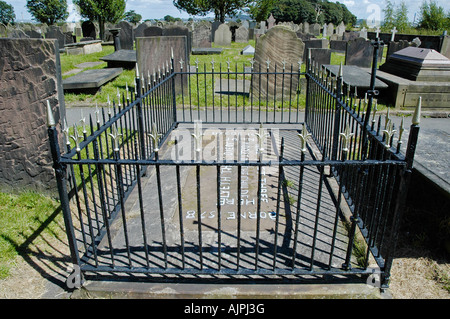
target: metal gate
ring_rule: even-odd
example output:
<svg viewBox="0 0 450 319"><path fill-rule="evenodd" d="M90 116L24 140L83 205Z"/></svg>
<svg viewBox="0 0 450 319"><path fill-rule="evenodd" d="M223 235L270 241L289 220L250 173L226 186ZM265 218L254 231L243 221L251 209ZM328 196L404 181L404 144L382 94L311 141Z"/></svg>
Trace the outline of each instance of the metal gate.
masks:
<svg viewBox="0 0 450 319"><path fill-rule="evenodd" d="M173 66L145 77L137 74L135 93L127 92L78 126L56 125L49 114L49 135L57 181L73 263L84 273L127 275L148 277L169 276L202 280L222 278L270 280L297 276L379 274L382 288L387 287L402 207L405 201L418 133L418 112L413 118L405 154L400 152L404 127L395 128L388 116L376 116L374 83L378 45L375 41L372 89L367 92L367 100L343 93L352 91L343 81L342 73L335 78L309 61L303 73L300 64L287 68L285 63L270 69L253 62L248 66L222 69L214 64L200 72L198 62L193 70L174 72ZM58 127L64 135L64 150L59 147Z"/></svg>

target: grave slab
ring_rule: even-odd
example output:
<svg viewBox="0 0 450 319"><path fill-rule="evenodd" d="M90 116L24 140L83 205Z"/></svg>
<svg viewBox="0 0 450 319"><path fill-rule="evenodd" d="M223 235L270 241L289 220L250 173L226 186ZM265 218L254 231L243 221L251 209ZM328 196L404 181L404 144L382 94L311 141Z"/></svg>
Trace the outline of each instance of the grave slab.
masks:
<svg viewBox="0 0 450 319"><path fill-rule="evenodd" d="M87 70L83 72L77 74L64 80L63 81L63 89L73 91L94 91L98 90L101 86L110 81L122 73L123 69L121 68L108 68L102 69Z"/></svg>
<svg viewBox="0 0 450 319"><path fill-rule="evenodd" d="M121 67L125 69L133 69L135 66L137 59L136 55L136 51L132 50L118 50L111 54L104 57L100 59L108 63L108 68L114 68Z"/></svg>
<svg viewBox="0 0 450 319"><path fill-rule="evenodd" d="M222 48L212 48L206 47L204 48L192 48L192 54L195 55L208 55L221 54L223 50Z"/></svg>
<svg viewBox="0 0 450 319"><path fill-rule="evenodd" d="M357 87L363 89L368 89L370 86L370 72L365 69L355 66L343 65L343 79L344 83L353 87ZM340 65L324 65L324 66L328 72L329 72L335 77L339 72ZM385 89L389 86L381 80L377 79L375 83L375 89Z"/></svg>
<svg viewBox="0 0 450 319"><path fill-rule="evenodd" d="M94 40L90 41L85 41L77 43L66 44L65 47L67 54L72 55L89 54L97 52L101 52L102 50L101 40Z"/></svg>

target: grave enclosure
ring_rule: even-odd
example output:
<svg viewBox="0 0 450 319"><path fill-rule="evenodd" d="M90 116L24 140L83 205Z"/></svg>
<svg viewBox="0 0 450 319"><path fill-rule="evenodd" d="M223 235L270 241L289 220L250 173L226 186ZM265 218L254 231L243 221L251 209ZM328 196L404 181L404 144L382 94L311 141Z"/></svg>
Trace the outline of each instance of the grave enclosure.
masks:
<svg viewBox="0 0 450 319"><path fill-rule="evenodd" d="M405 197L418 131L417 114L413 119L406 155L400 153L401 134L394 140L395 131L387 120L383 131L371 110L373 95L367 104L357 97L342 94L348 91L340 72L334 86L328 84L336 77L325 76L309 62L306 73L301 73L298 65L273 63L274 69L264 70L254 65L223 69L177 70L173 56L163 72L136 77L136 91L129 100L122 96L108 108L98 110L83 134L76 132L72 135L64 128L65 147L59 149L57 132L50 120L49 133L72 259L86 278L111 273L121 276L133 275L137 278L154 278L167 277L202 280L234 279L271 281L285 277L333 275L354 276L379 274L384 288L388 286L399 216ZM299 113L299 78L305 78L307 82L305 117ZM364 259L358 261L353 253L355 241L365 241ZM255 81L253 75L267 82Z"/></svg>

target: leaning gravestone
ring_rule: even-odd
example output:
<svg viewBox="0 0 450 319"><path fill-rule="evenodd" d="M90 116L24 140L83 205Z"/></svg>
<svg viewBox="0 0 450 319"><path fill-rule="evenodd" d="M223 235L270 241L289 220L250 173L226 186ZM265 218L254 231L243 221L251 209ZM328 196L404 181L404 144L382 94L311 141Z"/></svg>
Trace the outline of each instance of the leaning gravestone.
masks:
<svg viewBox="0 0 450 319"><path fill-rule="evenodd" d="M83 38L91 38L96 39L96 31L94 23L90 21L84 21L81 26L82 30Z"/></svg>
<svg viewBox="0 0 450 319"><path fill-rule="evenodd" d="M249 34L248 29L243 26L241 26L236 30L235 37L235 42L240 43L247 43L249 40Z"/></svg>
<svg viewBox="0 0 450 319"><path fill-rule="evenodd" d="M274 72L275 68L275 64L277 64L277 70L281 71L283 66L280 62L286 62L286 68L290 70L291 64L295 71L298 66L298 63L302 58L305 45L297 36L295 32L283 26L275 26L269 30L266 34L260 37L256 43L254 61L254 70L258 73L260 69L263 73L267 71L267 62L270 61L268 72ZM282 75L272 76L254 74L252 81L252 92L257 95L261 93L262 95L267 94L273 98L275 89L274 84L276 79L277 84L276 98L281 98L282 95L287 96L290 90L290 85L285 86L283 90L279 83L282 83ZM297 87L298 83L298 76L292 79L292 87ZM265 91L268 87L268 92Z"/></svg>
<svg viewBox="0 0 450 319"><path fill-rule="evenodd" d="M366 41L366 40L362 38L358 38L354 40L348 41L346 50L345 65L352 65L364 68L370 68L372 64L373 56L373 47L370 41Z"/></svg>
<svg viewBox="0 0 450 319"><path fill-rule="evenodd" d="M221 24L215 32L214 39L215 44L221 46L227 46L231 45L232 34L230 30L228 25L224 24Z"/></svg>
<svg viewBox="0 0 450 319"><path fill-rule="evenodd" d="M52 39L16 39L0 38L0 59L1 63L0 94L0 190L31 190L48 193L53 196L57 194L53 164L49 147L46 118L47 100L49 101L57 124L57 130L61 130L60 123L65 114L58 43ZM60 147L65 147L60 139Z"/></svg>
<svg viewBox="0 0 450 319"><path fill-rule="evenodd" d="M126 50L133 50L134 46L133 28L132 24L127 21L122 21L117 24L116 23L116 28L120 28L119 37L120 41L121 49Z"/></svg>
<svg viewBox="0 0 450 319"><path fill-rule="evenodd" d="M137 61L140 72L146 77L158 71L158 69L162 70L167 67L171 68L171 58L173 53L175 72L181 72L181 63L178 62L183 60L183 71L189 70L189 54L187 50L187 38L184 36L162 36L160 37L145 37L136 39L136 43ZM187 89L187 76L176 76L176 92L181 94L182 84L181 86L183 80L183 90Z"/></svg>

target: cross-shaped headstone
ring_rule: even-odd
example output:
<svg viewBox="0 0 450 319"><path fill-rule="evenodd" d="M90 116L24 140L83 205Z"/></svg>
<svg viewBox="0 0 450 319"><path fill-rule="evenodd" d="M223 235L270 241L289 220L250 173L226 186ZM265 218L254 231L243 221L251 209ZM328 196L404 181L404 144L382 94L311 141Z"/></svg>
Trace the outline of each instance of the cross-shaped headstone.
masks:
<svg viewBox="0 0 450 319"><path fill-rule="evenodd" d="M393 42L395 38L395 35L398 31L394 25L394 28L391 30L390 30L392 33L391 38L391 42Z"/></svg>
<svg viewBox="0 0 450 319"><path fill-rule="evenodd" d="M376 27L378 28L374 31L376 31L376 38L379 38L379 34L381 31L380 27Z"/></svg>

